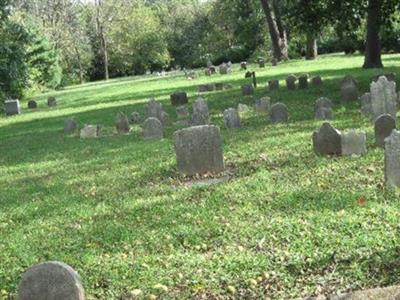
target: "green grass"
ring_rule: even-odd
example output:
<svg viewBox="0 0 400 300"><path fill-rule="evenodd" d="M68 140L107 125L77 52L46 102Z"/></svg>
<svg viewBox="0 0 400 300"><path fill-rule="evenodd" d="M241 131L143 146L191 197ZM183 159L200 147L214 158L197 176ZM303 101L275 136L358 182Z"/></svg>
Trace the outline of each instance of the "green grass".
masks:
<svg viewBox="0 0 400 300"><path fill-rule="evenodd" d="M234 74L209 78L202 75L193 81L180 77L157 78L135 77L70 87L54 93L60 105L55 109L45 108L46 95L37 96L40 108L36 113L25 110L18 117L0 117L0 299L8 299L15 295L21 273L29 266L49 260L59 260L71 265L80 273L89 299L123 299L132 290L141 289L145 297L152 294L164 299L175 298L259 298L282 299L396 284L400 283L400 209L399 193L384 189L383 150L374 147L372 124L361 116L357 102L342 106L339 97L339 83L344 74L351 74L359 80L361 92L367 92L371 76L384 72L395 72L400 76L400 55L384 56L385 70L361 70L362 56L329 55L312 62L292 61L273 68L259 69L253 66L257 73L259 85L254 98L270 95L274 102L282 101L288 105L291 117L288 125L273 125L264 117L250 113L243 116L243 129L231 131L223 129L222 110L240 103L251 104L255 99L242 98L239 86L247 81L236 64ZM221 126L226 164L232 176L228 182L208 187L187 186L177 172L172 139L173 127L167 128L165 140L159 141L143 141L139 125L127 136L115 135L114 123L117 112L144 111L144 103L153 96L162 103L173 119L177 118L169 103L169 94L177 90L188 91L192 102L196 97L197 85L209 81L233 83L234 90L204 94L210 109L212 123ZM313 119L313 103L319 96L327 96L334 101L335 118L332 124L340 129L359 128L366 131L368 136L368 154L359 158L349 157L326 158L315 155L312 150L311 135L322 123ZM73 115L81 123L97 123L103 125L103 137L96 140L81 140L76 137L65 137L62 132L64 119ZM305 73L323 75L324 87L300 91L287 91L282 80L290 73ZM265 87L266 81L274 78L281 79L281 90L270 94ZM167 292L154 288L158 284L168 286Z"/></svg>

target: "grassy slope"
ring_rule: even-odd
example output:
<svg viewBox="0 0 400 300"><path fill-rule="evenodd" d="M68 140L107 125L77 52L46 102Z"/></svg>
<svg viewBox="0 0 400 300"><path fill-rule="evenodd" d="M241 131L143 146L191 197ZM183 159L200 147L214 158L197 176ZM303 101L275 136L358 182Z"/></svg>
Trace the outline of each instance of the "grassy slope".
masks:
<svg viewBox="0 0 400 300"><path fill-rule="evenodd" d="M262 295L277 299L400 283L399 195L383 189L383 150L373 147L373 130L369 122L361 117L356 103L343 107L339 100L339 80L346 74L351 74L360 80L362 92L368 91L370 77L381 70L361 70L362 58L358 56L348 57L332 55L313 62L293 61L274 68L256 69L261 87L257 88L256 96L270 95L274 102L283 101L288 105L291 116L289 125L272 125L263 117L250 113L243 118L243 129L230 132L222 128L226 163L232 169L233 177L229 182L207 188L182 186L176 171L172 139L173 128L167 128L167 138L156 142L142 141L139 126L128 136L118 136L113 133L116 112L143 111L145 102L152 96L163 102L165 108L175 120L174 110L169 104L169 94L178 89L186 90L194 100L197 84L212 80L233 83L235 90L206 94L214 123L222 126L222 109L253 101L240 96L239 86L246 81L236 65L234 74L190 81L182 77L166 78L130 78L71 87L56 93L59 103L58 109L44 108L47 95L38 97L41 110L9 118L0 117L0 299L15 293L21 272L30 265L49 260L59 260L70 264L81 274L89 299L116 299L128 291L139 288L147 295L154 294L166 298L229 296L230 286L235 287L238 296L256 297ZM368 155L360 158L324 158L316 156L312 151L311 134L321 123L313 120L313 101L322 94L335 101L335 119L333 124L340 129L361 128L368 133ZM265 81L274 78L284 79L288 73L322 74L325 80L323 88L291 92L284 88L271 94L265 90ZM82 123L101 123L106 136L94 141L63 137L63 119L73 115ZM400 55L384 56L385 72L395 71L399 77ZM159 282L169 288L167 293L154 289Z"/></svg>

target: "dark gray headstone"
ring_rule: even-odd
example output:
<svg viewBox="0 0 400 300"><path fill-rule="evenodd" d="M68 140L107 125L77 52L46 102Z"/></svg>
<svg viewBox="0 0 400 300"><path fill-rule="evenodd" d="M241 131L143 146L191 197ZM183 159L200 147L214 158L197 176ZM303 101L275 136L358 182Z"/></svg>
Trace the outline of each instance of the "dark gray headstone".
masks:
<svg viewBox="0 0 400 300"><path fill-rule="evenodd" d="M304 74L299 77L299 89L307 89L308 87L308 82L309 76L308 74Z"/></svg>
<svg viewBox="0 0 400 300"><path fill-rule="evenodd" d="M80 133L80 137L83 139L98 138L100 134L100 126L98 125L89 125L85 124L83 128L81 129Z"/></svg>
<svg viewBox="0 0 400 300"><path fill-rule="evenodd" d="M116 121L116 127L118 134L126 134L130 132L130 125L128 119L124 113L120 112L117 114Z"/></svg>
<svg viewBox="0 0 400 300"><path fill-rule="evenodd" d="M268 83L269 91L274 91L279 90L279 80L270 80Z"/></svg>
<svg viewBox="0 0 400 300"><path fill-rule="evenodd" d="M385 139L390 136L390 135L395 128L396 130L396 121L392 116L388 114L384 114L377 118L375 121L374 129L375 133L375 143L378 147L382 147L382 149L385 145Z"/></svg>
<svg viewBox="0 0 400 300"><path fill-rule="evenodd" d="M341 137L342 145L342 155L362 155L366 153L367 152L366 143L366 133L364 132L357 132L356 130L352 129L346 131L342 133Z"/></svg>
<svg viewBox="0 0 400 300"><path fill-rule="evenodd" d="M358 83L352 76L348 75L342 80L341 85L341 96L343 101L346 102L356 101L358 98Z"/></svg>
<svg viewBox="0 0 400 300"><path fill-rule="evenodd" d="M137 112L132 112L129 119L130 124L137 124L141 123L141 115Z"/></svg>
<svg viewBox="0 0 400 300"><path fill-rule="evenodd" d="M81 283L81 280L77 272L67 265L60 262L47 262L42 264L37 265L30 268L22 275L22 279L18 288L18 299L21 300L85 300L84 290Z"/></svg>
<svg viewBox="0 0 400 300"><path fill-rule="evenodd" d="M170 100L172 105L174 106L178 106L187 104L188 102L188 97L186 92L178 91L176 92L170 96Z"/></svg>
<svg viewBox="0 0 400 300"><path fill-rule="evenodd" d="M323 97L322 97L318 99L315 104L315 118L321 120L331 120L333 117L333 113L332 106L333 108L332 102L330 99Z"/></svg>
<svg viewBox="0 0 400 300"><path fill-rule="evenodd" d="M260 58L259 57L258 62L260 68L265 68L265 62L266 64L265 60L266 59Z"/></svg>
<svg viewBox="0 0 400 300"><path fill-rule="evenodd" d="M30 100L28 103L28 109L36 109L37 107L37 102L33 100Z"/></svg>
<svg viewBox="0 0 400 300"><path fill-rule="evenodd" d="M153 139L162 139L163 137L163 126L159 119L152 117L146 119L142 126L143 128L143 132L144 138L148 140Z"/></svg>
<svg viewBox="0 0 400 300"><path fill-rule="evenodd" d="M56 98L51 96L52 97L48 97L47 102L47 103L49 107L53 107L57 106L57 102Z"/></svg>
<svg viewBox="0 0 400 300"><path fill-rule="evenodd" d="M21 113L20 103L19 100L6 100L5 103L5 112L7 116L17 115Z"/></svg>
<svg viewBox="0 0 400 300"><path fill-rule="evenodd" d="M247 62L244 61L240 63L241 70L247 70Z"/></svg>
<svg viewBox="0 0 400 300"><path fill-rule="evenodd" d="M393 130L390 136L385 139L385 181L388 186L393 187L400 187L400 131Z"/></svg>
<svg viewBox="0 0 400 300"><path fill-rule="evenodd" d="M275 103L271 108L270 116L271 118L271 122L274 123L287 123L289 118L289 114L288 109L286 105L282 103Z"/></svg>
<svg viewBox="0 0 400 300"><path fill-rule="evenodd" d="M220 173L224 171L224 162L222 144L219 127L206 125L204 126L196 126L180 130L174 133L175 149L178 169L180 173L191 176L192 175L210 173Z"/></svg>
<svg viewBox="0 0 400 300"><path fill-rule="evenodd" d="M342 155L341 132L332 127L331 124L326 122L321 127L318 131L313 133L313 146L314 150L317 154L324 155Z"/></svg>
<svg viewBox="0 0 400 300"><path fill-rule="evenodd" d="M254 94L254 90L253 85L249 84L245 84L247 85L243 85L241 86L242 94L245 96L250 96Z"/></svg>
<svg viewBox="0 0 400 300"><path fill-rule="evenodd" d="M69 135L74 134L77 130L78 127L76 121L72 118L67 118L69 119L65 119L64 124L64 134Z"/></svg>
<svg viewBox="0 0 400 300"><path fill-rule="evenodd" d="M224 123L226 127L230 129L235 128L240 128L241 126L240 117L238 112L239 111L233 108L228 108L230 109L226 109L223 114L224 118Z"/></svg>
<svg viewBox="0 0 400 300"><path fill-rule="evenodd" d="M262 114L266 114L270 111L271 103L271 98L269 97L263 97L263 98L256 100L255 103L254 108L257 113Z"/></svg>
<svg viewBox="0 0 400 300"><path fill-rule="evenodd" d="M313 77L312 76L311 81L312 85L315 86L319 87L320 86L323 84L323 81L321 76L318 75Z"/></svg>
<svg viewBox="0 0 400 300"><path fill-rule="evenodd" d="M287 77L286 82L287 88L290 90L295 90L296 88L297 77L293 75L291 75Z"/></svg>
<svg viewBox="0 0 400 300"><path fill-rule="evenodd" d="M397 110L397 101L396 82L388 81L386 77L382 76L378 80L377 82L372 82L370 87L371 93L371 100L373 115L374 120L383 114L390 114L394 118L396 118Z"/></svg>
<svg viewBox="0 0 400 300"><path fill-rule="evenodd" d="M215 83L215 90L220 91L222 91L224 88L224 83Z"/></svg>

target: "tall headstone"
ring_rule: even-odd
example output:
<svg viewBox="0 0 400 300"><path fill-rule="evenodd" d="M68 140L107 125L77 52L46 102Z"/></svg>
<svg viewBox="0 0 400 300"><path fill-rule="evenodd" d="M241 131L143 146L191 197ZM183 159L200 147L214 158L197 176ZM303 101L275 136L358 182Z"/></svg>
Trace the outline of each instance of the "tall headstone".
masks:
<svg viewBox="0 0 400 300"><path fill-rule="evenodd" d="M308 88L308 84L309 76L308 74L304 74L299 77L299 89L306 89Z"/></svg>
<svg viewBox="0 0 400 300"><path fill-rule="evenodd" d="M364 132L357 132L356 130L352 129L342 133L341 137L342 147L342 155L362 155L366 153L367 152L366 143L366 133Z"/></svg>
<svg viewBox="0 0 400 300"><path fill-rule="evenodd" d="M321 127L319 130L313 133L313 146L314 150L317 154L324 155L341 155L342 151L341 132L334 128L330 123L326 122Z"/></svg>
<svg viewBox="0 0 400 300"><path fill-rule="evenodd" d="M318 87L323 85L323 81L321 76L318 75L313 77L312 76L311 81L312 85Z"/></svg>
<svg viewBox="0 0 400 300"><path fill-rule="evenodd" d="M100 134L100 126L98 125L91 125L85 124L83 128L81 129L80 134L80 138L85 139L98 138Z"/></svg>
<svg viewBox="0 0 400 300"><path fill-rule="evenodd" d="M132 112L129 119L129 123L132 124L139 124L141 121L141 115L137 112Z"/></svg>
<svg viewBox="0 0 400 300"><path fill-rule="evenodd" d="M271 118L271 122L274 123L287 123L289 118L289 114L288 109L286 105L282 103L275 103L271 108L270 116Z"/></svg>
<svg viewBox="0 0 400 300"><path fill-rule="evenodd" d="M341 85L341 95L343 102L347 102L356 101L358 98L358 83L352 76L348 75L342 80Z"/></svg>
<svg viewBox="0 0 400 300"><path fill-rule="evenodd" d="M84 290L79 275L72 267L60 262L47 262L32 267L25 271L18 288L18 300L25 300L84 300L85 298Z"/></svg>
<svg viewBox="0 0 400 300"><path fill-rule="evenodd" d="M377 82L371 82L371 100L373 115L374 120L383 114L389 114L396 119L397 109L397 102L396 83L392 81L388 81L386 77L382 76L378 80Z"/></svg>
<svg viewBox="0 0 400 300"><path fill-rule="evenodd" d="M270 80L268 83L269 91L272 91L270 92L274 91L279 90L279 80Z"/></svg>
<svg viewBox="0 0 400 300"><path fill-rule="evenodd" d="M52 96L48 97L47 102L47 103L49 107L53 107L57 106L57 101L55 97Z"/></svg>
<svg viewBox="0 0 400 300"><path fill-rule="evenodd" d="M120 134L126 134L130 132L130 126L129 121L125 114L121 112L120 111L117 115L116 120L116 129L119 135Z"/></svg>
<svg viewBox="0 0 400 300"><path fill-rule="evenodd" d="M242 84L241 89L243 96L250 96L254 94L254 89L252 85L250 84L245 84L247 85L243 85Z"/></svg>
<svg viewBox="0 0 400 300"><path fill-rule="evenodd" d="M21 112L20 104L19 100L6 100L5 103L5 112L7 116L11 116L20 114Z"/></svg>
<svg viewBox="0 0 400 300"><path fill-rule="evenodd" d="M28 103L28 109L36 109L37 107L37 102L33 100L30 100Z"/></svg>
<svg viewBox="0 0 400 300"><path fill-rule="evenodd" d="M291 75L287 77L286 82L287 88L290 90L295 90L296 88L297 77L293 75Z"/></svg>
<svg viewBox="0 0 400 300"><path fill-rule="evenodd" d="M387 186L392 187L400 187L400 131L393 130L390 136L385 139L385 181Z"/></svg>
<svg viewBox="0 0 400 300"><path fill-rule="evenodd" d="M365 116L372 119L373 118L373 114L371 98L371 94L370 93L366 93L360 97L361 109L361 113Z"/></svg>
<svg viewBox="0 0 400 300"><path fill-rule="evenodd" d="M271 98L269 97L263 97L263 98L256 100L255 103L254 107L256 112L260 114L266 114L270 111L271 103Z"/></svg>
<svg viewBox="0 0 400 300"><path fill-rule="evenodd" d="M64 134L69 135L74 134L77 130L78 127L76 121L72 118L66 118L64 122Z"/></svg>
<svg viewBox="0 0 400 300"><path fill-rule="evenodd" d="M177 91L171 95L170 96L171 105L176 106L184 105L188 103L188 97L186 92L181 91Z"/></svg>
<svg viewBox="0 0 400 300"><path fill-rule="evenodd" d="M204 126L196 126L180 130L174 133L175 149L178 169L180 173L190 176L198 174L214 173L220 173L224 171L224 162L222 144L219 127L206 125Z"/></svg>
<svg viewBox="0 0 400 300"><path fill-rule="evenodd" d="M207 102L202 98L198 98L193 104L193 113L196 114L200 114L204 116L207 121L209 118L209 112Z"/></svg>
<svg viewBox="0 0 400 300"><path fill-rule="evenodd" d="M152 117L146 119L142 126L144 139L149 140L163 139L163 126L160 120L156 118Z"/></svg>
<svg viewBox="0 0 400 300"><path fill-rule="evenodd" d="M241 126L240 117L238 112L239 111L233 108L228 108L230 109L226 109L223 114L224 118L224 123L227 128L231 129L236 128L240 128Z"/></svg>
<svg viewBox="0 0 400 300"><path fill-rule="evenodd" d="M333 117L333 113L332 106L333 108L332 102L331 100L325 97L322 97L318 99L315 104L315 111L314 109L315 114L315 118L321 120L331 120Z"/></svg>
<svg viewBox="0 0 400 300"><path fill-rule="evenodd" d="M388 114L386 114L379 116L375 121L374 127L375 137L375 143L378 147L382 147L382 149L385 145L385 139L390 136L390 135L395 128L396 130L396 121L392 116Z"/></svg>

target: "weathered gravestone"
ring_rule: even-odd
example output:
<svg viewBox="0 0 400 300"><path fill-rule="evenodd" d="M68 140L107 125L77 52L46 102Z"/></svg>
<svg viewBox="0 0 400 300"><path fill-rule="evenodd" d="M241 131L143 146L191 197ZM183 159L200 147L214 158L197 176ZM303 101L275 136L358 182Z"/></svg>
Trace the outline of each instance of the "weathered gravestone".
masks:
<svg viewBox="0 0 400 300"><path fill-rule="evenodd" d="M210 70L211 74L215 74L216 72L216 67L214 66L210 66L208 69Z"/></svg>
<svg viewBox="0 0 400 300"><path fill-rule="evenodd" d="M152 117L146 119L142 126L144 139L149 140L163 139L163 126L160 120L156 118Z"/></svg>
<svg viewBox="0 0 400 300"><path fill-rule="evenodd" d="M206 125L204 126L196 126L180 130L174 133L175 150L177 159L177 165L180 173L191 176L196 174L217 173L224 171L224 162L222 144L219 127Z"/></svg>
<svg viewBox="0 0 400 300"><path fill-rule="evenodd" d="M270 80L268 83L269 91L274 91L279 90L279 80Z"/></svg>
<svg viewBox="0 0 400 300"><path fill-rule="evenodd" d="M219 72L221 75L225 75L229 73L231 73L231 69L229 65L230 64L224 64L226 63L222 64L219 67Z"/></svg>
<svg viewBox="0 0 400 300"><path fill-rule="evenodd" d="M256 112L260 114L266 114L270 111L271 103L271 98L269 97L263 97L263 98L256 100L255 103L254 107Z"/></svg>
<svg viewBox="0 0 400 300"><path fill-rule="evenodd" d="M275 58L274 57L271 61L272 66L277 66L278 64L278 60Z"/></svg>
<svg viewBox="0 0 400 300"><path fill-rule="evenodd" d="M321 127L318 131L314 132L312 137L313 141L313 146L314 150L317 154L324 155L342 155L341 132L332 127L330 123L326 122Z"/></svg>
<svg viewBox="0 0 400 300"><path fill-rule="evenodd" d="M244 61L240 63L241 70L247 70L247 62Z"/></svg>
<svg viewBox="0 0 400 300"><path fill-rule="evenodd" d="M383 114L389 114L396 119L397 109L397 103L396 82L388 81L386 77L382 76L378 80L377 82L371 82L371 100L373 115L374 120Z"/></svg>
<svg viewBox="0 0 400 300"><path fill-rule="evenodd" d="M83 128L82 128L80 132L80 136L82 139L97 138L99 137L100 133L100 126L98 125L89 125L85 124Z"/></svg>
<svg viewBox="0 0 400 300"><path fill-rule="evenodd" d="M51 96L52 97L48 97L47 102L47 103L49 107L53 107L57 106L57 102L56 98Z"/></svg>
<svg viewBox="0 0 400 300"><path fill-rule="evenodd" d="M177 106L184 105L188 103L188 97L186 92L180 91L178 91L170 95L170 99L171 103L173 106Z"/></svg>
<svg viewBox="0 0 400 300"><path fill-rule="evenodd" d="M130 132L130 125L128 119L124 113L120 112L117 114L116 121L116 129L119 135L120 134L126 134Z"/></svg>
<svg viewBox="0 0 400 300"><path fill-rule="evenodd" d="M189 117L189 111L187 106L185 105L180 106L176 107L176 113L179 120L181 120L188 119Z"/></svg>
<svg viewBox="0 0 400 300"><path fill-rule="evenodd" d="M323 81L321 76L318 75L313 77L312 76L311 81L312 85L315 86L319 87L320 86L323 84Z"/></svg>
<svg viewBox="0 0 400 300"><path fill-rule="evenodd" d="M289 118L289 114L288 109L286 105L282 103L275 103L271 108L270 116L271 118L271 122L274 123L287 123Z"/></svg>
<svg viewBox="0 0 400 300"><path fill-rule="evenodd" d="M146 118L150 118L151 117L159 119L161 121L162 114L163 110L162 104L154 99L151 99L147 102L146 107Z"/></svg>
<svg viewBox="0 0 400 300"><path fill-rule="evenodd" d="M394 81L395 83L396 79L396 74L394 73L386 73L388 74L383 74L377 75L372 78L372 81L376 82L377 81L378 81L380 77L384 76L386 77L388 81Z"/></svg>
<svg viewBox="0 0 400 300"><path fill-rule="evenodd" d="M365 116L369 118L373 118L373 114L371 98L371 94L370 93L366 93L360 97L361 109L361 113Z"/></svg>
<svg viewBox="0 0 400 300"><path fill-rule="evenodd" d="M342 80L341 85L341 96L343 101L345 102L349 102L354 101L358 99L358 83L352 76L348 75Z"/></svg>
<svg viewBox="0 0 400 300"><path fill-rule="evenodd" d="M366 145L366 133L364 132L357 132L356 130L352 129L342 133L341 138L342 155L362 155L366 153L367 152Z"/></svg>
<svg viewBox="0 0 400 300"><path fill-rule="evenodd" d="M212 74L210 69L208 68L204 70L205 76L211 76Z"/></svg>
<svg viewBox="0 0 400 300"><path fill-rule="evenodd" d="M132 112L129 119L129 123L132 124L139 124L141 121L141 117L139 113L137 112Z"/></svg>
<svg viewBox="0 0 400 300"><path fill-rule="evenodd" d="M308 87L308 82L309 76L308 74L304 74L299 77L299 89L307 89Z"/></svg>
<svg viewBox="0 0 400 300"><path fill-rule="evenodd" d="M72 118L68 118L64 120L64 134L69 135L74 134L76 131L78 127L76 121Z"/></svg>
<svg viewBox="0 0 400 300"><path fill-rule="evenodd" d="M287 88L290 90L295 90L296 88L297 77L293 75L291 75L287 77L286 82Z"/></svg>
<svg viewBox="0 0 400 300"><path fill-rule="evenodd" d="M215 88L215 84L211 83L209 84L203 84L198 86L198 92L200 93L214 91L216 87Z"/></svg>
<svg viewBox="0 0 400 300"><path fill-rule="evenodd" d="M238 106L238 112L241 113L245 113L250 111L250 109L248 105L239 103Z"/></svg>
<svg viewBox="0 0 400 300"><path fill-rule="evenodd" d="M322 97L318 99L315 104L315 118L321 120L331 120L333 117L333 113L332 106L333 108L332 102L331 100L325 97Z"/></svg>
<svg viewBox="0 0 400 300"><path fill-rule="evenodd" d="M388 114L386 114L379 116L375 121L374 129L375 135L375 144L379 147L380 147L384 148L385 144L385 139L390 136L390 135L395 128L396 130L396 121L392 116Z"/></svg>
<svg viewBox="0 0 400 300"><path fill-rule="evenodd" d="M209 115L208 106L205 100L201 98L198 98L193 104L193 111L192 118L190 124L193 126L205 125L209 123Z"/></svg>
<svg viewBox="0 0 400 300"><path fill-rule="evenodd" d="M168 113L164 111L161 113L161 117L160 122L162 123L163 127L165 127L169 125L170 125L170 118Z"/></svg>
<svg viewBox="0 0 400 300"><path fill-rule="evenodd" d="M385 143L385 180L387 185L391 187L400 187L400 131L393 130L390 136L386 138Z"/></svg>
<svg viewBox="0 0 400 300"><path fill-rule="evenodd" d="M20 114L21 112L20 104L19 100L6 100L5 103L5 112L7 116L11 116Z"/></svg>
<svg viewBox="0 0 400 300"><path fill-rule="evenodd" d="M242 85L241 88L242 94L245 96L250 96L254 94L254 90L253 85L249 84L245 84L247 85Z"/></svg>
<svg viewBox="0 0 400 300"><path fill-rule="evenodd" d="M85 300L84 290L82 286L81 280L77 272L69 266L60 262L47 262L32 267L25 271L18 288L18 300Z"/></svg>
<svg viewBox="0 0 400 300"><path fill-rule="evenodd" d="M28 109L36 109L37 107L37 102L33 100L30 100L28 103Z"/></svg>
<svg viewBox="0 0 400 300"><path fill-rule="evenodd" d="M230 109L226 109L223 113L224 119L224 123L227 128L231 129L236 128L240 128L241 126L240 118L239 114L237 110L233 108L228 108Z"/></svg>
<svg viewBox="0 0 400 300"><path fill-rule="evenodd" d="M259 57L258 62L260 68L265 68L265 62L266 64L265 60L266 59L260 58Z"/></svg>
<svg viewBox="0 0 400 300"><path fill-rule="evenodd" d="M224 88L224 83L215 83L215 90L220 91L222 91Z"/></svg>

